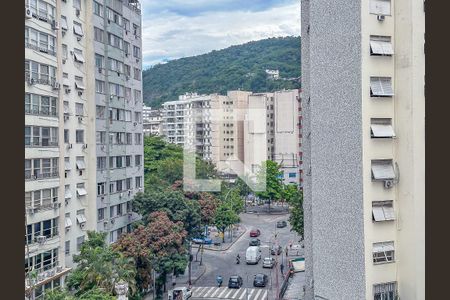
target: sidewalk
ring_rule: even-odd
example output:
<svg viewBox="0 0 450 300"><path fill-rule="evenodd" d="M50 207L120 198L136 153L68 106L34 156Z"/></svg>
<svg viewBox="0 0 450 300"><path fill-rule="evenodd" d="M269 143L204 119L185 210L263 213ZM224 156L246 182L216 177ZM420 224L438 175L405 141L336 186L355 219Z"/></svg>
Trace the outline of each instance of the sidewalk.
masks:
<svg viewBox="0 0 450 300"><path fill-rule="evenodd" d="M251 214L257 214L255 213L264 214L276 215L279 214L288 214L289 212L289 208L287 204L282 205L280 204L271 204L270 208L270 212L269 210L269 206L266 204L263 205L247 206L246 213Z"/></svg>
<svg viewBox="0 0 450 300"><path fill-rule="evenodd" d="M239 224L235 230L233 230L233 238L231 239L229 235L225 232L225 243L222 243L222 241L219 237L214 237L214 235L218 232L214 231L211 232L211 236L213 236L213 241L218 240L220 240L221 244L220 246L215 246L214 244L208 245L204 245L204 250L215 251L225 251L229 249L235 242L239 240L241 236L247 232L247 227L243 225ZM192 248L192 253L195 257L199 245L193 243Z"/></svg>

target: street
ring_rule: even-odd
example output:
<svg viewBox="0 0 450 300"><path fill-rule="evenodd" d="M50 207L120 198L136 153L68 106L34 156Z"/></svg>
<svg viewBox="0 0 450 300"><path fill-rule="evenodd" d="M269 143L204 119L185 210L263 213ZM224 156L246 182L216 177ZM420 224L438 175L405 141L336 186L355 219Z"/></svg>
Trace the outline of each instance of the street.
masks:
<svg viewBox="0 0 450 300"><path fill-rule="evenodd" d="M280 215L271 215L241 214L241 224L247 228L247 232L227 250L223 251L204 251L203 258L203 264L207 267L204 275L197 280L192 289L193 293L192 299L247 299L248 293L248 300L271 299L275 299L275 295L278 289L281 288L282 280L280 269L281 262L285 267L285 273L288 268L284 248L289 247L289 243L298 244L299 237L295 232L291 232L289 223L285 228L276 228L276 222L283 220L287 221L288 214ZM262 234L258 237L261 241L261 261L255 265L247 265L245 261L246 251L249 245L250 238L249 233L251 229L259 229ZM272 269L262 268L262 260L266 257L271 256L270 251L270 246L275 242L275 234L277 234L277 243L283 247L283 251L277 258L278 264ZM228 280L231 275L238 275L242 277L243 281L243 285L239 290L227 289ZM264 288L257 288L253 287L253 282L254 276L258 273L262 273L268 276L268 285ZM223 283L220 289L217 287L216 278L217 274L223 276ZM240 264L236 264L236 257L238 253L241 257ZM288 258L295 258L297 253L288 253Z"/></svg>

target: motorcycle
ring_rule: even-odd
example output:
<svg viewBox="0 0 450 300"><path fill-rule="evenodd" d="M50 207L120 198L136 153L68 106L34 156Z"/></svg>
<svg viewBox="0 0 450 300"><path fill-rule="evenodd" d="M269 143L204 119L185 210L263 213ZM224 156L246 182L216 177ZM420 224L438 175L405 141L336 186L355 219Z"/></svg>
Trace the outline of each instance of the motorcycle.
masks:
<svg viewBox="0 0 450 300"><path fill-rule="evenodd" d="M240 264L240 259L238 258L236 258L236 264Z"/></svg>
<svg viewBox="0 0 450 300"><path fill-rule="evenodd" d="M223 281L222 276L221 277L220 275L216 277L216 279L218 287L221 287Z"/></svg>

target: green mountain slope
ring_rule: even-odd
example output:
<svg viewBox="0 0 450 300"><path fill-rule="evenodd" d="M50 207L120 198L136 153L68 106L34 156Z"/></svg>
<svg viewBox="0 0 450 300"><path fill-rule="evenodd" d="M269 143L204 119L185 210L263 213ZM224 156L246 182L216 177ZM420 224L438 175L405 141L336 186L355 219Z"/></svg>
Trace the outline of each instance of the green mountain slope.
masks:
<svg viewBox="0 0 450 300"><path fill-rule="evenodd" d="M213 93L226 94L227 90L244 90L256 92L271 92L277 90L299 88L300 84L298 79L285 80L289 78L298 78L300 74L300 37L267 38L266 39L235 46L201 55L174 60L164 64L158 64L148 69L143 72L143 93L144 101L148 106L157 107L166 101L177 100L179 95L189 92L196 92L200 94L206 94ZM278 69L281 77L285 79L273 80L267 78L265 69Z"/></svg>

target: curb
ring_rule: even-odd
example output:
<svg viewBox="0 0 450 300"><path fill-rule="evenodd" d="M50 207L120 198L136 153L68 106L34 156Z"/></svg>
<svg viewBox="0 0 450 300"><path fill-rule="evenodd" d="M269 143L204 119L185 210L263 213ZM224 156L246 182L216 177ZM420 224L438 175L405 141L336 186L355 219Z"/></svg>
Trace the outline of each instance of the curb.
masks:
<svg viewBox="0 0 450 300"><path fill-rule="evenodd" d="M234 245L242 236L243 235L248 231L248 228L245 226L241 226L245 228L245 230L239 235L234 239L234 241L225 248L221 249L207 248L203 248L204 250L220 252L221 251L226 251ZM198 249L198 245L197 247L193 247L193 248Z"/></svg>
<svg viewBox="0 0 450 300"><path fill-rule="evenodd" d="M204 267L202 272L196 277L198 278L192 279L191 278L191 283L194 284L196 283L198 279L199 279L203 276L206 271L207 268L206 267L206 265L204 265L205 267ZM188 282L189 281L185 282L188 283Z"/></svg>

